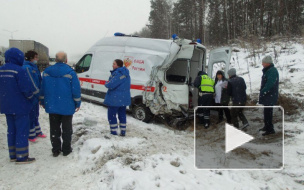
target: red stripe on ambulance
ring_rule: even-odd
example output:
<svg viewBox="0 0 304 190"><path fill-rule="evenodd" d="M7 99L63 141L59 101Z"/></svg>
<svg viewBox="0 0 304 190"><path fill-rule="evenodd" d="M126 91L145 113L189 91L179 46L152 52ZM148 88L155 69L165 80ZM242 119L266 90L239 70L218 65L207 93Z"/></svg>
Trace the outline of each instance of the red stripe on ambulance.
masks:
<svg viewBox="0 0 304 190"><path fill-rule="evenodd" d="M131 84L131 89L136 90L146 91L149 92L153 92L155 91L155 87L147 86L147 87L143 85L135 85ZM85 78L80 78L78 79L82 82L86 82L96 84L105 85L106 81L104 80L95 79Z"/></svg>

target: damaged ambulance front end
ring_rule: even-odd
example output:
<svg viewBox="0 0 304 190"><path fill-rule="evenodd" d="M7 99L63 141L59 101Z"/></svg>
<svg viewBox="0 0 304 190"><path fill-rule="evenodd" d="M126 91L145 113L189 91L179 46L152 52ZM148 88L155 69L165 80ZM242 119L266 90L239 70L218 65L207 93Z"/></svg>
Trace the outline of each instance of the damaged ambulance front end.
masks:
<svg viewBox="0 0 304 190"><path fill-rule="evenodd" d="M145 92L143 97L144 103L151 111L155 115L159 115L165 119L171 126L179 128L184 128L183 124L189 119L193 118L193 109L197 106L198 98L198 89L193 87L192 83L198 75L199 71L204 70L206 62L206 49L202 44L183 39L179 39L174 41L179 47L179 49L169 62L160 66L154 68L147 86L155 86L155 92Z"/></svg>

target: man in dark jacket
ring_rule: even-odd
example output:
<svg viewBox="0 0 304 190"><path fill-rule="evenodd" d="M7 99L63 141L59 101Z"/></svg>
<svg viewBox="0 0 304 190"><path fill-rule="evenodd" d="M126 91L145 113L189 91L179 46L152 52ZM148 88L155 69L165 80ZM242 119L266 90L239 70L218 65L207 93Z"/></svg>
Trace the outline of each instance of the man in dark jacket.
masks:
<svg viewBox="0 0 304 190"><path fill-rule="evenodd" d="M264 105L265 106L272 106L276 104L278 99L279 79L279 74L277 70L274 66L271 56L267 56L263 58L262 62L263 68L264 66L263 72L263 76L262 76L260 92L259 99L259 103ZM260 129L260 131L264 131L266 132L262 134L263 136L268 135L276 133L275 132L272 122L273 114L273 108L264 108L264 127Z"/></svg>
<svg viewBox="0 0 304 190"><path fill-rule="evenodd" d="M71 145L72 133L73 133L72 126L72 122L73 114L80 109L81 101L81 96L80 85L79 80L75 72L71 67L66 64L67 57L66 53L62 52L58 52L56 55L56 64L50 67L46 68L43 74L42 85L40 95L40 101L41 105L45 108L46 112L49 113L50 126L50 132L52 147L53 156L56 157L60 154L61 150L63 153L63 157L69 155L72 151ZM61 143L61 136L63 141Z"/></svg>
<svg viewBox="0 0 304 190"><path fill-rule="evenodd" d="M236 70L237 69L233 68L228 71L229 79L227 89L228 94L232 97L233 106L245 106L247 98L246 93L246 84L243 78L236 75ZM243 113L243 108L239 107L240 108L232 108L231 111L231 120L234 127L239 128L239 126L238 117L239 117L243 124L242 130L246 128L250 125L249 124L244 114Z"/></svg>
<svg viewBox="0 0 304 190"><path fill-rule="evenodd" d="M35 89L25 69L22 67L24 59L24 55L18 48L12 48L6 51L5 56L6 64L0 68L0 113L6 114L6 118L8 127L7 132L8 145L11 162L16 161L16 164L21 164L34 162L36 158L29 158L28 141L30 123L29 114L33 106L33 102L37 101L39 90Z"/></svg>
<svg viewBox="0 0 304 190"><path fill-rule="evenodd" d="M108 90L105 99L104 104L108 106L108 120L110 125L111 135L118 135L118 127L116 115L118 115L120 128L120 136L126 136L126 106L129 106L131 103L131 96L130 92L131 84L131 79L129 74L129 70L123 66L123 61L119 59L115 59L113 63L113 70L111 71L111 75L105 85Z"/></svg>
<svg viewBox="0 0 304 190"><path fill-rule="evenodd" d="M199 90L198 106L212 106L213 102L214 84L214 82L205 72L201 71L203 72L199 72L194 82L194 86L198 88ZM210 124L210 108L200 108L202 109L198 109L198 113L200 122L200 124L203 124L205 129L209 128Z"/></svg>

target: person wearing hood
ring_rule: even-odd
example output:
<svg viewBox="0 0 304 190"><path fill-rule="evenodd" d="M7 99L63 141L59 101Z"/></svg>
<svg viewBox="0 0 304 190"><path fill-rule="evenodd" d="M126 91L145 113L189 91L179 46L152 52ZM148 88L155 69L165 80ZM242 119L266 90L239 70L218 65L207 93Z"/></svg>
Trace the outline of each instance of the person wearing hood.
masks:
<svg viewBox="0 0 304 190"><path fill-rule="evenodd" d="M227 89L228 95L232 97L232 100L233 106L237 106L235 108L231 108L231 120L234 127L239 128L239 124L238 119L239 117L242 122L243 126L242 127L243 130L250 126L247 119L243 112L243 108L240 106L245 106L247 100L246 89L247 87L245 82L243 78L236 75L236 70L235 68L231 68L228 72L229 78Z"/></svg>
<svg viewBox="0 0 304 190"><path fill-rule="evenodd" d="M129 106L131 103L131 96L130 92L131 84L131 79L129 74L129 70L123 66L123 61L119 59L115 59L113 63L113 69L110 76L108 81L105 83L105 87L108 88L104 102L104 104L108 106L108 118L110 129L112 135L118 135L118 125L116 115L118 115L119 121L120 132L120 136L126 136L126 106Z"/></svg>
<svg viewBox="0 0 304 190"><path fill-rule="evenodd" d="M217 70L215 81L215 105L218 106L228 106L230 99L229 94L228 96L227 89L228 81L225 77L224 72L219 70L218 72ZM218 115L219 119L217 123L221 123L223 120L223 112L225 112L227 123L231 124L231 118L230 111L227 107L225 108L218 108Z"/></svg>
<svg viewBox="0 0 304 190"><path fill-rule="evenodd" d="M5 60L6 64L0 68L0 113L5 114L8 128L7 131L7 137L10 160L12 162L16 162L16 164L20 164L31 163L35 161L35 158L30 158L29 155L28 142L30 122L29 114L33 106L33 102L37 102L39 91L39 89L36 89L31 81L27 72L22 66L24 60L24 56L23 52L16 48L9 48L5 53Z"/></svg>
<svg viewBox="0 0 304 190"><path fill-rule="evenodd" d="M56 64L45 69L43 74L41 90L40 95L40 104L44 107L46 112L49 113L50 128L50 132L53 156L56 157L63 151L63 156L69 155L72 151L71 143L73 131L72 126L72 119L75 112L79 111L81 103L81 96L80 83L76 73L70 66L66 64L67 58L67 54L64 52L58 52L56 55Z"/></svg>
<svg viewBox="0 0 304 190"><path fill-rule="evenodd" d="M261 85L259 99L259 103L264 105L265 106L273 106L277 103L278 99L279 79L279 74L277 70L274 66L271 56L267 56L262 59L263 71L262 69L263 74L261 82ZM273 115L273 108L264 108L264 127L260 129L260 131L264 131L263 136L268 135L274 134L275 132L274 127L272 123Z"/></svg>
<svg viewBox="0 0 304 190"><path fill-rule="evenodd" d="M27 72L31 80L31 81L36 89L40 89L41 87L41 83L42 79L41 74L37 66L37 61L39 60L38 55L38 53L32 50L30 50L25 53L25 60L23 64L23 66ZM34 105L30 113L30 126L29 141L34 142L36 142L37 138L36 137L46 138L46 135L42 133L39 122L39 103L37 100Z"/></svg>
<svg viewBox="0 0 304 190"><path fill-rule="evenodd" d="M199 90L198 106L212 106L213 102L214 84L214 80L209 77L206 72L202 71L200 71L193 84L194 84L195 88L196 86ZM198 113L200 124L203 124L205 129L209 128L210 124L210 108L199 108L198 111Z"/></svg>

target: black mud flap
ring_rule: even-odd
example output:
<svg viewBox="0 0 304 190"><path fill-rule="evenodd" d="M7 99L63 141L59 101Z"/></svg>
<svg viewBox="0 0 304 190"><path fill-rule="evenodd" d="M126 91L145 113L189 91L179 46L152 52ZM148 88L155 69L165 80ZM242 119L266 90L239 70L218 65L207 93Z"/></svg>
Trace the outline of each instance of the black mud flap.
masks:
<svg viewBox="0 0 304 190"><path fill-rule="evenodd" d="M190 124L189 120L193 118L193 114L190 114L186 109L181 106L180 106L182 115L176 116L169 116L165 117L166 124L170 127L179 130L186 130L190 125Z"/></svg>
<svg viewBox="0 0 304 190"><path fill-rule="evenodd" d="M161 122L167 126L168 128L173 129L181 130L185 130L189 127L192 126L190 120L192 120L194 117L193 113L188 112L187 110L182 107L180 107L182 111L183 112L171 111L173 112L172 115L158 115L154 118L157 120Z"/></svg>
<svg viewBox="0 0 304 190"><path fill-rule="evenodd" d="M168 117L167 119L166 117L166 123L168 126L178 130L185 130L190 126L190 122L189 124L188 119L183 117L177 118Z"/></svg>

